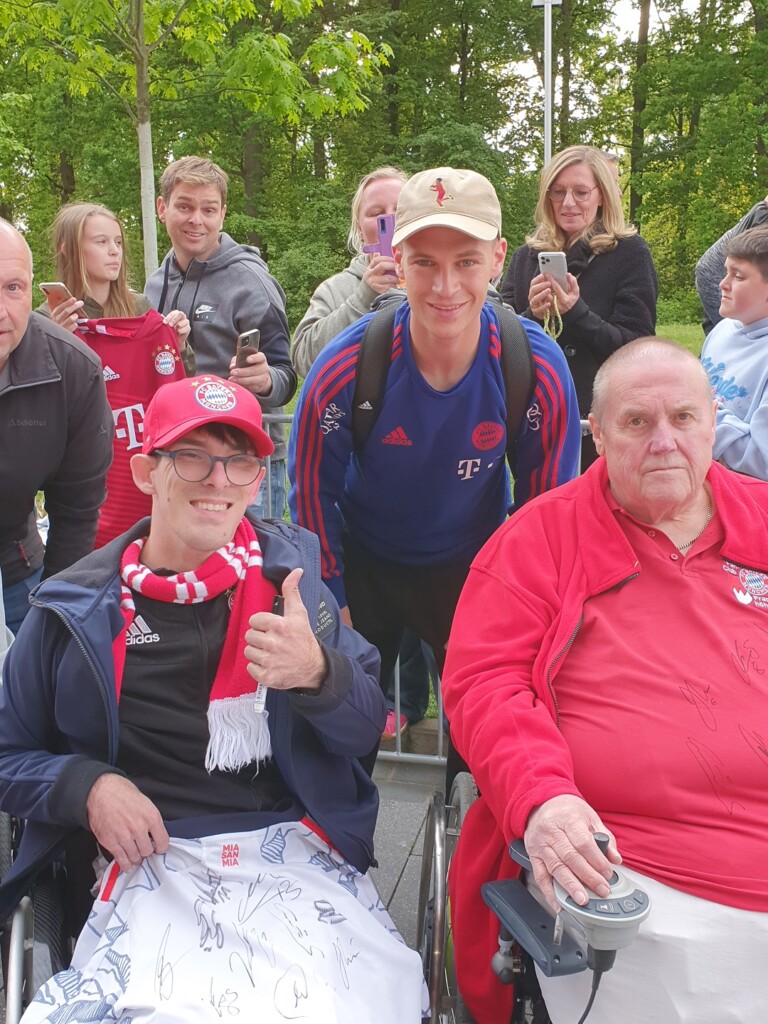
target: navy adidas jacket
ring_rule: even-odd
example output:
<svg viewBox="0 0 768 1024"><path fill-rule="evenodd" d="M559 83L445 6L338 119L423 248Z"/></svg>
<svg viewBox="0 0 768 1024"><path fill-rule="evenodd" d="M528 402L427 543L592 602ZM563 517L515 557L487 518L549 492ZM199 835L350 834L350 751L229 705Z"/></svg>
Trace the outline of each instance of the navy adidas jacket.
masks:
<svg viewBox="0 0 768 1024"><path fill-rule="evenodd" d="M123 549L136 537L147 535L147 519L130 531L39 586L32 594L32 607L6 660L0 703L0 809L27 820L18 857L0 887L0 919L4 921L35 875L85 823L85 800L95 779L116 762L119 727L112 652L113 639L124 627L117 569ZM340 621L338 605L321 581L317 538L302 529L280 521L254 523L264 558L263 573L279 587L293 567L305 567L299 590L328 662L328 675L319 695L269 689L267 703L274 761L288 787L345 858L363 873L373 861L373 836L378 807L378 791L356 760L376 745L385 722L386 707L378 682L378 655L375 649ZM201 836L248 829L247 815L237 814L165 822L171 836Z"/></svg>

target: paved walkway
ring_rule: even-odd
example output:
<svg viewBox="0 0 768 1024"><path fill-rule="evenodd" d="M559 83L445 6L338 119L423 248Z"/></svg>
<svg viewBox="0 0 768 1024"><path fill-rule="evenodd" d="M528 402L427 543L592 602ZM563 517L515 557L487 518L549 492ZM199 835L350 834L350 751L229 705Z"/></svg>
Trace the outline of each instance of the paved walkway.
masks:
<svg viewBox="0 0 768 1024"><path fill-rule="evenodd" d="M378 785L380 796L380 807L375 839L375 856L380 866L370 872L380 894L407 944L413 948L417 947L416 926L424 824L428 806L434 792L444 786L444 767L431 764L412 764L379 760L374 771L374 780Z"/></svg>

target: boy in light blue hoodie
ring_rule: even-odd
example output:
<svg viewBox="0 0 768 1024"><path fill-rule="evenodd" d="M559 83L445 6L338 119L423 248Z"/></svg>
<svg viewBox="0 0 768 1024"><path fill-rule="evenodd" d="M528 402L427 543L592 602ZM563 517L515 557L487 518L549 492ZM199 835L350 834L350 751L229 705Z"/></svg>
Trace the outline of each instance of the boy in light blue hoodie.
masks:
<svg viewBox="0 0 768 1024"><path fill-rule="evenodd" d="M709 375L718 407L713 456L731 469L768 481L768 226L761 226L747 231L729 240L726 246L726 274L720 284L721 298L720 313L724 318L706 338L700 360Z"/></svg>

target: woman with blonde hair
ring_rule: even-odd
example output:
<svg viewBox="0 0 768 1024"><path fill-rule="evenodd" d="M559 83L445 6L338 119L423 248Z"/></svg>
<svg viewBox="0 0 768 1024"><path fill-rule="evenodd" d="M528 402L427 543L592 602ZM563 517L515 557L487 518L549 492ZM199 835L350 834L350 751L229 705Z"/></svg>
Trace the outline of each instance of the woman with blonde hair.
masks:
<svg viewBox="0 0 768 1024"><path fill-rule="evenodd" d="M94 319L143 316L151 307L146 296L132 291L129 286L123 227L117 217L107 208L99 204L76 202L60 207L52 226L53 244L56 260L56 279L66 285L72 297L50 309L46 301L36 310L73 333L76 329L78 318ZM173 310L163 320L175 330L178 344L183 357L190 328L188 319L180 310Z"/></svg>
<svg viewBox="0 0 768 1024"><path fill-rule="evenodd" d="M369 255L363 251L363 246L377 243L377 217L395 213L399 193L408 176L396 166L383 166L362 177L352 201L351 220L347 243L353 258L347 268L321 283L313 294L307 311L294 332L292 350L292 360L295 370L304 377L320 352L337 334L368 313L374 299L398 284L392 257L376 253Z"/></svg>
<svg viewBox="0 0 768 1024"><path fill-rule="evenodd" d="M37 310L92 348L102 361L108 401L115 421L113 461L107 476L107 497L100 510L95 546L101 547L151 512L151 500L135 486L130 467L131 456L141 441L144 410L159 386L194 372L194 354L186 342L191 327L185 314L176 309L164 317L151 308L148 298L129 289L123 227L115 215L100 204L77 202L61 207L52 226L57 278L72 294L50 310L46 302Z"/></svg>
<svg viewBox="0 0 768 1024"><path fill-rule="evenodd" d="M590 412L593 381L597 370L613 351L635 338L655 334L658 283L650 251L634 226L626 224L614 171L602 151L588 146L572 146L555 155L542 170L538 202L535 211L536 229L512 255L501 289L502 297L522 315L542 323L564 350L575 383L582 419ZM567 290L549 273L540 273L537 256L544 252L563 252L567 263ZM585 437L582 449L582 469L595 460L596 454L591 437Z"/></svg>

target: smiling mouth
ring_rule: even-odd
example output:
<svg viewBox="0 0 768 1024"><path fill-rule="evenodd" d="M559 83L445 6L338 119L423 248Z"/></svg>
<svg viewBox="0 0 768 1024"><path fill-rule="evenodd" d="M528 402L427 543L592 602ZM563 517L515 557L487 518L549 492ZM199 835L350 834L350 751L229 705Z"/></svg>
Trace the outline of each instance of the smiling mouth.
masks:
<svg viewBox="0 0 768 1024"><path fill-rule="evenodd" d="M192 501L191 503L194 508L204 511L215 512L225 512L232 506L228 502Z"/></svg>

